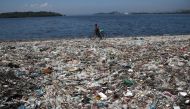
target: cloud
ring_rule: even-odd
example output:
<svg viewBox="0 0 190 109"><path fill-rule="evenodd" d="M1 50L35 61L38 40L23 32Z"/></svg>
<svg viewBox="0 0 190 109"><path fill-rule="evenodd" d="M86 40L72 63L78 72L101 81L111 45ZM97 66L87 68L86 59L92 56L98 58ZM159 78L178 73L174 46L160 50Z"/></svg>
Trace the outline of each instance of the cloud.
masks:
<svg viewBox="0 0 190 109"><path fill-rule="evenodd" d="M48 3L47 2L45 3L40 4L40 7L43 8L48 6Z"/></svg>
<svg viewBox="0 0 190 109"><path fill-rule="evenodd" d="M26 5L32 8L45 8L49 6L50 5L46 2L44 3L37 3Z"/></svg>
<svg viewBox="0 0 190 109"><path fill-rule="evenodd" d="M29 6L32 8L38 7L38 4L30 4Z"/></svg>

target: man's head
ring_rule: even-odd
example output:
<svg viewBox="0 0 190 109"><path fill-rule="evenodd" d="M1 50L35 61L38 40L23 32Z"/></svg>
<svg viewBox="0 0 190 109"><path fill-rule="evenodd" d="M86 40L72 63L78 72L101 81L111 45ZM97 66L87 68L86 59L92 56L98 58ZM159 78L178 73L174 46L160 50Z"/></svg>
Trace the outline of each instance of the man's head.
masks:
<svg viewBox="0 0 190 109"><path fill-rule="evenodd" d="M98 27L97 23L96 25L95 23L95 27Z"/></svg>

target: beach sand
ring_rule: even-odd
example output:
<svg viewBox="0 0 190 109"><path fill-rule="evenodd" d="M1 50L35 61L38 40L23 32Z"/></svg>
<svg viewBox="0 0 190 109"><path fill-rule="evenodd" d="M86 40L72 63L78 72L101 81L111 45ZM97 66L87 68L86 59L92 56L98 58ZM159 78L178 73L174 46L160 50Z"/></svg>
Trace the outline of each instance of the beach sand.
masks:
<svg viewBox="0 0 190 109"><path fill-rule="evenodd" d="M107 38L103 40L77 39L66 39L46 40L40 41L36 40L32 41L6 41L0 43L0 103L0 108L11 108L24 107L33 109L34 108L49 108L58 109L62 108L66 109L79 108L90 108L94 109L101 108L107 108L111 109L118 108L130 108L144 109L150 106L155 107L158 109L169 109L174 108L174 104L182 108L186 109L190 108L189 103L186 103L190 95L190 88L189 84L190 76L190 35L177 35L175 36L162 36L140 37L114 38Z"/></svg>

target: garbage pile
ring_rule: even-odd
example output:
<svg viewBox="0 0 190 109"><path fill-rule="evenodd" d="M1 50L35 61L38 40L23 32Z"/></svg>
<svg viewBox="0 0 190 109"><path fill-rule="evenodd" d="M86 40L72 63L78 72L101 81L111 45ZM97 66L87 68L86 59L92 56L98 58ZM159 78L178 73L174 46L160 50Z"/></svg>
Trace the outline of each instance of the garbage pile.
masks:
<svg viewBox="0 0 190 109"><path fill-rule="evenodd" d="M146 38L126 39L112 38L99 41L95 40L80 39L66 40L41 41L25 42L4 42L0 43L0 108L15 109L13 108L24 109L190 109L190 40L178 40L156 41L147 41Z"/></svg>

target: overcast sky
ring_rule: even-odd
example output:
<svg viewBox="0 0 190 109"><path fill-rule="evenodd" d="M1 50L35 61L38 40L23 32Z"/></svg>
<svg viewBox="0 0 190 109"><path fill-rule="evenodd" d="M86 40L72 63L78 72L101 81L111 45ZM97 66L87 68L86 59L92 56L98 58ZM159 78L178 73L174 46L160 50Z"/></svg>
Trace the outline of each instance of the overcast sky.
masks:
<svg viewBox="0 0 190 109"><path fill-rule="evenodd" d="M82 14L91 14L99 12L108 12L112 11L129 12L166 12L181 10L190 9L190 0L0 0L0 12L4 12L21 11L54 11L69 15Z"/></svg>

